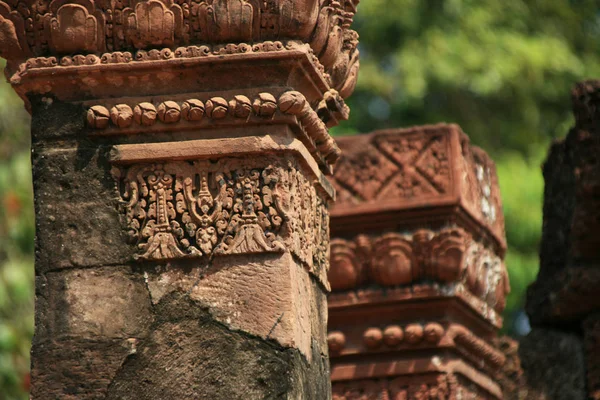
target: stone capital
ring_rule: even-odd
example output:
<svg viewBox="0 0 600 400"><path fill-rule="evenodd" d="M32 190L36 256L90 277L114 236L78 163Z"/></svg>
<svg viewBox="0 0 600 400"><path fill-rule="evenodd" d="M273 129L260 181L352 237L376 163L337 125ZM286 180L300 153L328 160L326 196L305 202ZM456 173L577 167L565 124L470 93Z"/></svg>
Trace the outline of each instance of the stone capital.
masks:
<svg viewBox="0 0 600 400"><path fill-rule="evenodd" d="M333 183L339 196L331 212L331 253L328 340L330 350L334 399L345 400L360 392L372 398L452 398L463 395L469 398L500 399L503 391L495 378L505 362L505 356L496 349L493 340L502 323L501 317L509 287L508 276L503 261L505 246L503 215L494 164L483 151L470 145L468 138L456 125L436 125L374 132L368 135L344 138L339 141L343 154L336 168Z"/></svg>

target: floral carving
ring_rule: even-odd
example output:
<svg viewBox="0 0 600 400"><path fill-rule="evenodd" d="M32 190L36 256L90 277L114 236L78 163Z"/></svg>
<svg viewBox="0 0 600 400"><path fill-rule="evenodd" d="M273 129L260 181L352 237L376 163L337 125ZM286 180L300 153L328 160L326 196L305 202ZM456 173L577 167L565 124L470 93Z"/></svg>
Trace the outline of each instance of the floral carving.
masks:
<svg viewBox="0 0 600 400"><path fill-rule="evenodd" d="M132 49L152 49L160 52L161 47L200 50L207 45L219 45L221 54L244 53L256 46L245 44L220 46L227 42L274 43L283 39L292 39L313 48L324 78L335 77L332 85L344 98L354 90L358 65L357 35L350 28L358 1L276 0L263 1L253 0L130 0L108 1L78 0L70 2L65 0L54 0L50 2L0 2L0 37L3 53L13 63L23 62L26 56L49 57L67 54L100 55L105 52L126 52ZM11 68L15 73L19 68Z"/></svg>
<svg viewBox="0 0 600 400"><path fill-rule="evenodd" d="M175 38L183 38L183 11L179 5L174 4L173 0L152 0L148 1L134 0L131 8L127 8L123 10L123 18L127 40L136 48L145 48L155 46L173 46L175 43Z"/></svg>
<svg viewBox="0 0 600 400"><path fill-rule="evenodd" d="M383 285L392 286L406 284L412 282L412 250L410 242L401 236L392 233L383 236L374 241L373 246L373 257L370 266L370 275L375 282Z"/></svg>
<svg viewBox="0 0 600 400"><path fill-rule="evenodd" d="M13 11L5 4L0 2L0 56L9 60L23 56L28 53L28 46L23 36L18 33L24 29L24 22L21 16L17 12Z"/></svg>
<svg viewBox="0 0 600 400"><path fill-rule="evenodd" d="M365 276L360 273L364 270L368 271L368 280L385 287L404 285L431 279L444 283L465 283L471 292L500 311L504 309L506 296L510 290L507 273L500 257L484 247L481 243L474 241L467 232L459 228L447 228L437 232L426 230L420 230L413 233L412 237L397 233L387 233L371 239L363 234L351 240L332 239L332 258L331 269L328 276L333 290L354 289L365 282ZM357 248L361 248L361 255L357 256Z"/></svg>
<svg viewBox="0 0 600 400"><path fill-rule="evenodd" d="M328 219L323 203L310 183L292 163L285 165L273 160L266 168L232 159L215 162L203 161L142 164L114 170L122 197L121 210L125 225L138 250L136 258L150 260L208 256L226 254L290 251L307 266L326 269L328 252L320 243L328 247L328 225L324 220Z"/></svg>
<svg viewBox="0 0 600 400"><path fill-rule="evenodd" d="M50 6L52 13L45 16L47 24L50 41L49 42L52 49L59 54L82 52L87 53L93 53L103 51L105 39L104 27L105 27L104 15L101 11L97 10L93 2L88 0L80 0L73 3L69 3L63 0L53 0Z"/></svg>
<svg viewBox="0 0 600 400"><path fill-rule="evenodd" d="M192 13L198 17L199 34L207 38L208 41L214 40L227 41L250 41L253 39L254 17L254 7L249 1L243 0L234 0L230 1L220 0L208 0L194 4Z"/></svg>

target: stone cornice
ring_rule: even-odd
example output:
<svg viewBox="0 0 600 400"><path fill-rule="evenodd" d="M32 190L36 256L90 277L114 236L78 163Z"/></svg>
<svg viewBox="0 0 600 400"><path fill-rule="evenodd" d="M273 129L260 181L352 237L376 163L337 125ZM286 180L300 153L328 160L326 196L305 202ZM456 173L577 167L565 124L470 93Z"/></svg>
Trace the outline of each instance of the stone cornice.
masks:
<svg viewBox="0 0 600 400"><path fill-rule="evenodd" d="M188 130L206 130L279 124L289 124L327 174L331 174L331 165L335 163L340 155L340 150L332 137L328 134L327 127L300 92L289 91L282 93L277 99L269 92L260 93L251 99L244 95L239 94L227 99L216 95L203 100L188 98L184 101L167 100L158 102L123 103L119 100L89 107L86 116L88 126L93 129L93 135L128 135L139 134L146 135L152 133L175 131L180 132Z"/></svg>
<svg viewBox="0 0 600 400"><path fill-rule="evenodd" d="M0 54L9 60L8 68L11 75L18 70L18 65L33 57L57 58L79 54L85 57L93 55L100 57L105 53L126 52L155 49L159 54L165 47L174 52L183 47L220 44L236 42L253 43L291 39L308 44L323 65L326 73L330 75L332 86L345 97L353 90L358 67L357 34L349 29L358 0L300 0L280 0L265 2L253 0L177 0L125 0L117 2L82 0L70 2L59 0L44 2L6 0L0 3Z"/></svg>
<svg viewBox="0 0 600 400"><path fill-rule="evenodd" d="M337 166L333 184L338 192L338 201L332 210L333 236L370 231L410 229L423 223L444 226L449 223L455 223L463 227L484 242L492 242L498 254L503 257L506 245L502 207L494 164L482 150L470 144L468 138L456 124L439 124L402 129L381 130L367 135L337 139L343 155Z"/></svg>

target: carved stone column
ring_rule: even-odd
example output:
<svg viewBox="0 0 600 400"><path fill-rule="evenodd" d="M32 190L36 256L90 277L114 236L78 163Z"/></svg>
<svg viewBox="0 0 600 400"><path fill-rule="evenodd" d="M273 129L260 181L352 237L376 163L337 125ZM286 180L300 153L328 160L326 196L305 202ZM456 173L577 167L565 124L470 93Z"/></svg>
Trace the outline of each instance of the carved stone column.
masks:
<svg viewBox="0 0 600 400"><path fill-rule="evenodd" d="M502 391L496 380L506 357L494 347L493 340L502 324L501 314L509 287L503 257L505 250L504 222L494 164L483 151L470 145L467 137L458 126L441 124L401 130L379 131L369 135L339 139L344 154L336 169L334 185L339 197L332 211L331 228L332 232L330 282L328 338L334 399L502 399Z"/></svg>
<svg viewBox="0 0 600 400"><path fill-rule="evenodd" d="M357 34L349 29L358 0L330 1L178 0L62 1L45 2L5 0L0 1L0 53L8 60L6 75L31 111L36 218L36 329L32 352L32 399L260 399L264 398L321 399L330 398L326 337L329 235L328 206L335 194L326 177L341 153L326 129L349 115L343 99L353 91L358 67Z"/></svg>

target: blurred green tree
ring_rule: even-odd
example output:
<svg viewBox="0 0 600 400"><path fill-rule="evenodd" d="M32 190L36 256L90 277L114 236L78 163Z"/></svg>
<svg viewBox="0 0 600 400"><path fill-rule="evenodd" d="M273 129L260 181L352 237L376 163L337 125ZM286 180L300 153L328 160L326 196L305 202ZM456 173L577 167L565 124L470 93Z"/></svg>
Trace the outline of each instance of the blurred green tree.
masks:
<svg viewBox="0 0 600 400"><path fill-rule="evenodd" d="M508 2L486 0L362 0L356 19L356 28L361 36L361 69L358 88L349 101L352 111L350 120L334 130L334 134L353 134L388 127L406 126L444 121L458 123L477 145L481 146L496 160L504 203L509 250L506 260L513 290L508 300L505 325L510 333L520 333L514 318L523 305L524 290L537 274L537 248L541 231L543 181L539 166L552 139L563 136L571 124L569 90L575 81L600 76L600 14L597 0L513 0ZM21 103L6 82L0 84L0 392L7 400L27 398L24 388L27 384L28 351L33 329L33 244L34 230L29 153L28 119Z"/></svg>
<svg viewBox="0 0 600 400"><path fill-rule="evenodd" d="M29 119L22 102L7 83L3 82L0 85L0 399L5 400L26 399L29 376L29 351L33 329L34 279L33 261L34 255L34 215L32 195L32 184L29 145ZM0 68L4 68L4 63L0 59Z"/></svg>

